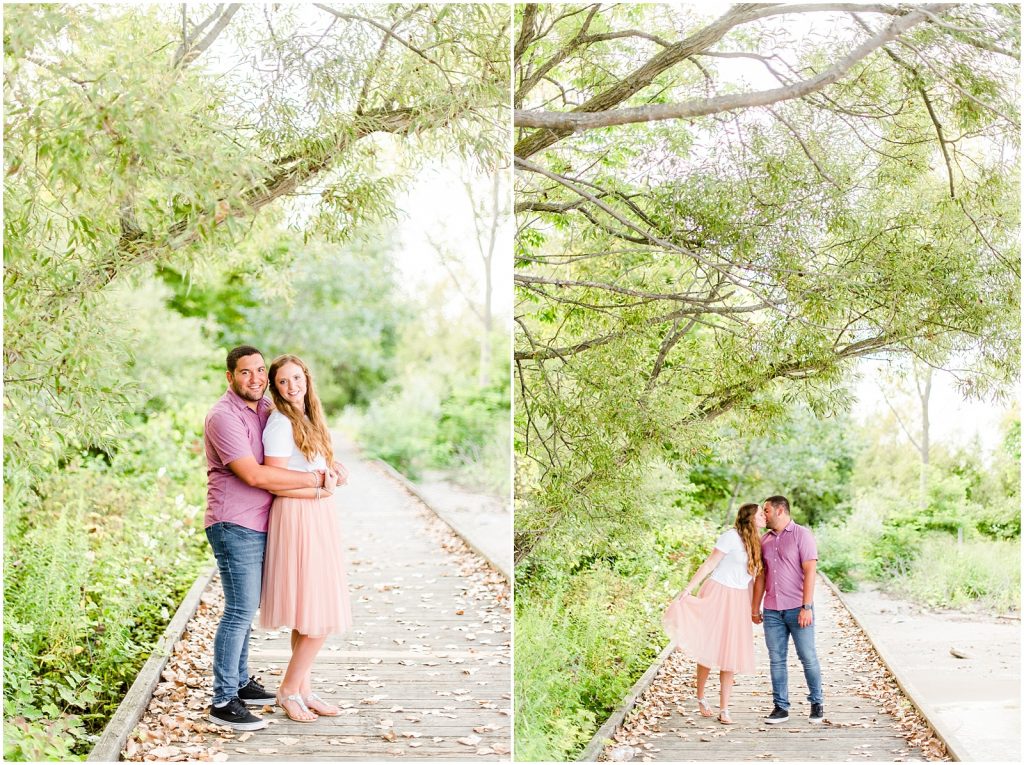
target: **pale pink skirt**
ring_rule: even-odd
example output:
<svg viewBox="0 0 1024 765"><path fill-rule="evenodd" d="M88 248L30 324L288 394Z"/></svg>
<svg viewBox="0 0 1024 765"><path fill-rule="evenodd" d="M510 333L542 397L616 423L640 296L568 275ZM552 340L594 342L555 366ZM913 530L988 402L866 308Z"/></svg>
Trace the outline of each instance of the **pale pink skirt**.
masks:
<svg viewBox="0 0 1024 765"><path fill-rule="evenodd" d="M663 626L674 644L700 665L743 674L754 673L753 636L751 613L751 587L741 589L727 587L709 578L702 587L698 597L690 595L677 597L667 608L663 617Z"/></svg>
<svg viewBox="0 0 1024 765"><path fill-rule="evenodd" d="M271 510L265 557L259 624L264 629L292 628L304 635L316 637L345 632L352 624L351 612L340 524L331 498L307 499L275 497Z"/></svg>

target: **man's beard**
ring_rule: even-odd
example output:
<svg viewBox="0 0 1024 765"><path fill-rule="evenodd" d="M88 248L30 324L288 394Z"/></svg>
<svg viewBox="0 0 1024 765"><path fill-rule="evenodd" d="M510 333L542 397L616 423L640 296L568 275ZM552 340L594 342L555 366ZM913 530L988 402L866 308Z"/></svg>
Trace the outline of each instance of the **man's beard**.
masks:
<svg viewBox="0 0 1024 765"><path fill-rule="evenodd" d="M258 401L262 399L266 390L265 385L258 394L250 391L248 388L242 388L233 382L232 382L231 387L234 392L246 401Z"/></svg>

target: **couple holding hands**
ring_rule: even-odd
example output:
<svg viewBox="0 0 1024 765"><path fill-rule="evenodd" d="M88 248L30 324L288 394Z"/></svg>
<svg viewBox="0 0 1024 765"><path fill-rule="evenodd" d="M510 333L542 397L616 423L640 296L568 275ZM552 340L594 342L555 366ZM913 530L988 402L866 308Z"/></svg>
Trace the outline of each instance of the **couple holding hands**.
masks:
<svg viewBox="0 0 1024 765"><path fill-rule="evenodd" d="M788 499L777 495L766 499L762 506L746 503L739 508L734 525L717 539L713 550L678 597L668 606L662 621L674 644L697 662L696 683L700 715L710 718L714 713L705 698L705 689L712 666L720 668L720 723L733 724L728 706L735 673L748 674L754 672L752 624L763 624L770 665L774 709L763 721L773 725L789 719L787 656L790 636L794 642L808 686L811 724L823 721L823 700L820 668L815 648L813 599L817 559L816 543L810 530L792 521ZM698 584L707 579L696 598L691 594Z"/></svg>

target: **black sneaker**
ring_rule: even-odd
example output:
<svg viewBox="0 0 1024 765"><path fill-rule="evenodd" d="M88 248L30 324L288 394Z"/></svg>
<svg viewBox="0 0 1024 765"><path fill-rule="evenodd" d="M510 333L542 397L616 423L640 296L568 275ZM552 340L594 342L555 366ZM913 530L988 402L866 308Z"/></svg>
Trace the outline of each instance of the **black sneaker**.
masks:
<svg viewBox="0 0 1024 765"><path fill-rule="evenodd" d="M811 710L809 718L809 723L819 723L823 721L823 705L812 703L811 706Z"/></svg>
<svg viewBox="0 0 1024 765"><path fill-rule="evenodd" d="M251 676L247 684L240 689L237 694L238 698L243 702L247 704L273 704L276 700L275 696L260 685L255 676Z"/></svg>
<svg viewBox="0 0 1024 765"><path fill-rule="evenodd" d="M213 723L242 731L250 731L262 729L268 727L268 722L250 713L240 699L234 697L223 707L210 706L208 718Z"/></svg>
<svg viewBox="0 0 1024 765"><path fill-rule="evenodd" d="M784 722L789 719L788 711L777 706L773 710L763 721L767 724L776 724Z"/></svg>

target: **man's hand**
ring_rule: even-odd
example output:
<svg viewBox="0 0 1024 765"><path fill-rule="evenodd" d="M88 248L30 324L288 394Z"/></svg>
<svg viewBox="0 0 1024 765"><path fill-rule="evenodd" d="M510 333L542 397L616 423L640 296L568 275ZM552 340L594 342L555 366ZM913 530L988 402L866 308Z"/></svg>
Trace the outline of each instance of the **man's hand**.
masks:
<svg viewBox="0 0 1024 765"><path fill-rule="evenodd" d="M813 623L813 611L808 609L801 608L798 617L798 625L802 628L810 627Z"/></svg>
<svg viewBox="0 0 1024 765"><path fill-rule="evenodd" d="M752 612L752 622L755 624L762 624L763 620L763 617L760 611L756 610Z"/></svg>
<svg viewBox="0 0 1024 765"><path fill-rule="evenodd" d="M338 475L337 485L343 485L347 483L349 472L339 461L333 461L333 469Z"/></svg>

